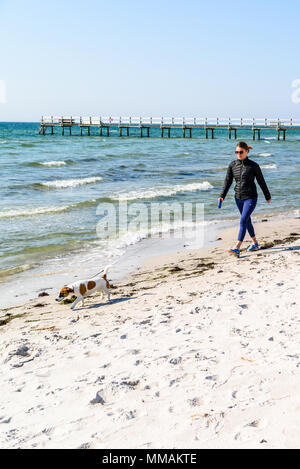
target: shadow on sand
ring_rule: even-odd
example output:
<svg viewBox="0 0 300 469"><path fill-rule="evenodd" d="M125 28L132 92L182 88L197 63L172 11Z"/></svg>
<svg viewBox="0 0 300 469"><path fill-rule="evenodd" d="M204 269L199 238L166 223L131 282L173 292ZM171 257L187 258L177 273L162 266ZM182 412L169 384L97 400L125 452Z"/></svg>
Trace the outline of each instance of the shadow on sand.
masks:
<svg viewBox="0 0 300 469"><path fill-rule="evenodd" d="M269 254L282 252L293 251L298 251L300 250L300 246L293 246L291 247L274 247L266 249L262 249L258 251L257 250L257 254L264 254L262 253ZM253 256L253 254L245 254L247 255L242 255L241 254L240 259L244 259L249 258Z"/></svg>
<svg viewBox="0 0 300 469"><path fill-rule="evenodd" d="M121 303L128 301L137 299L140 297L144 296L153 295L153 293L144 293L139 296L127 297L123 297L114 299L109 302L96 304L88 306L89 307L81 307L80 309L76 308L76 310L87 310L101 307L108 306L116 304Z"/></svg>

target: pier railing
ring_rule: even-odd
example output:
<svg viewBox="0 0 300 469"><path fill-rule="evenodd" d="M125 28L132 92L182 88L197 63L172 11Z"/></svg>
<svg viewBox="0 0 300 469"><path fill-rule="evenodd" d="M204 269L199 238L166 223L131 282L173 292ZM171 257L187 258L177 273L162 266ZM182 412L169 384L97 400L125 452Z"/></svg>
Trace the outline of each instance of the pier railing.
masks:
<svg viewBox="0 0 300 469"><path fill-rule="evenodd" d="M130 117L124 116L108 116L90 117L70 116L66 117L60 116L43 116L41 119L41 125L50 126L104 126L117 127L121 126L138 127L144 126L151 127L161 127L165 126L174 127L197 127L201 128L210 127L241 128L245 127L271 128L300 128L300 119L284 118L218 118L201 117L197 118L181 117L142 117L134 116Z"/></svg>
<svg viewBox="0 0 300 469"><path fill-rule="evenodd" d="M286 118L240 118L180 117L154 117L124 116L99 116L94 117L70 116L66 117L62 116L42 116L41 121L40 134L45 135L49 128L52 136L54 133L54 129L60 126L62 135L65 135L65 129L68 129L70 135L72 135L72 128L78 129L81 136L85 133L95 135L95 129L99 129L99 136L109 136L112 129L112 135L116 135L116 130L120 132L120 137L125 136L129 137L132 132L136 135L138 129L141 137L150 137L150 130L153 129L161 129L161 137L171 137L171 133L178 137L178 129L182 129L182 136L192 138L192 133L200 134L204 132L206 139L210 138L214 139L218 129L227 129L229 139L233 138L236 139L239 130L251 130L253 140L257 139L261 140L261 132L265 129L276 129L278 141L282 138L286 140L286 133L291 129L300 129L300 119ZM151 133L157 136L157 131ZM177 129L176 133L172 129Z"/></svg>

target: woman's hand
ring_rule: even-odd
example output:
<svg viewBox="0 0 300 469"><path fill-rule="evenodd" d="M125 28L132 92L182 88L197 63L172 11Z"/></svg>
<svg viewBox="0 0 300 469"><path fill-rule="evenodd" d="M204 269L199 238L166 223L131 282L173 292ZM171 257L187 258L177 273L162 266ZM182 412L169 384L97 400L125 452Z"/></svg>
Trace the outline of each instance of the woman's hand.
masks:
<svg viewBox="0 0 300 469"><path fill-rule="evenodd" d="M267 200L267 203L270 204L271 203L271 199Z"/></svg>
<svg viewBox="0 0 300 469"><path fill-rule="evenodd" d="M218 200L219 204L221 202L223 205L224 199L223 198L219 198Z"/></svg>

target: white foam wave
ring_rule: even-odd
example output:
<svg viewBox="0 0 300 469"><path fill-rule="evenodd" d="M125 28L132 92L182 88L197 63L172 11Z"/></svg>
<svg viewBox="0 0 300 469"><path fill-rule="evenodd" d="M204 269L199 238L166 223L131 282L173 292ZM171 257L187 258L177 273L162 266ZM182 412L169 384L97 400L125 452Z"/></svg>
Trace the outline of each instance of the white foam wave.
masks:
<svg viewBox="0 0 300 469"><path fill-rule="evenodd" d="M261 168L266 169L277 169L277 165L275 164L267 164L265 165L261 165Z"/></svg>
<svg viewBox="0 0 300 469"><path fill-rule="evenodd" d="M5 210L0 212L0 218L7 218L22 217L31 216L50 213L60 212L64 211L68 209L68 206L54 206L50 207L39 207L28 209L30 208L23 207L25 208L13 209Z"/></svg>
<svg viewBox="0 0 300 469"><path fill-rule="evenodd" d="M66 166L67 164L66 162L62 161L51 161L47 162L44 162L38 163L44 166L50 167L54 167L58 166L56 167Z"/></svg>
<svg viewBox="0 0 300 469"><path fill-rule="evenodd" d="M268 157L272 156L272 154L270 153L265 152L267 153L260 153L256 156L263 157Z"/></svg>
<svg viewBox="0 0 300 469"><path fill-rule="evenodd" d="M131 191L126 193L116 194L111 197L121 201L130 200L145 199L149 199L161 197L166 197L174 195L178 193L190 192L203 191L208 191L214 187L207 181L200 183L193 183L184 185L166 186L162 186L150 189L141 190L137 191Z"/></svg>
<svg viewBox="0 0 300 469"><path fill-rule="evenodd" d="M61 189L62 188L71 188L82 185L89 184L94 184L104 179L100 177L91 177L89 178L84 178L65 180L60 180L52 181L41 183L41 185L46 187L49 188Z"/></svg>

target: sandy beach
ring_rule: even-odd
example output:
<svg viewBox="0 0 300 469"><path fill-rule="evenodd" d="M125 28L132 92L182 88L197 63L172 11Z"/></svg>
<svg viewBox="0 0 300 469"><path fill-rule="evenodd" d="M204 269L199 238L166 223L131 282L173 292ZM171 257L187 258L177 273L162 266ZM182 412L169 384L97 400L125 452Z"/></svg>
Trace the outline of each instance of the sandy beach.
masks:
<svg viewBox="0 0 300 469"><path fill-rule="evenodd" d="M111 304L102 303L97 295L86 299L87 306L72 313L69 306L56 304L54 296L43 297L19 306L2 310L0 319L1 375L0 448L290 448L299 448L300 394L299 370L300 308L300 219L295 216L283 219L268 219L255 225L263 250L249 254L244 250L239 260L225 253L236 237L238 224L222 233L217 245L210 248L176 253L148 259L143 266L121 282L113 284Z"/></svg>

